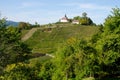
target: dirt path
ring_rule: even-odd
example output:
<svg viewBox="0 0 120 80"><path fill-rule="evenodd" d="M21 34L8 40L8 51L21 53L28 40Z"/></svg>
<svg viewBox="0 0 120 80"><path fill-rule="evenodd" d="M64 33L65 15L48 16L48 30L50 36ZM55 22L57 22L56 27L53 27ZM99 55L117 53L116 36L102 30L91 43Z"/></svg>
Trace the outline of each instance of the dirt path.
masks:
<svg viewBox="0 0 120 80"><path fill-rule="evenodd" d="M32 28L28 33L23 36L21 40L24 41L25 41L31 37L34 33L35 32L39 29L41 28Z"/></svg>
<svg viewBox="0 0 120 80"><path fill-rule="evenodd" d="M34 33L35 32L39 29L43 29L43 28L31 28L33 29L29 30L29 32L23 36L21 40L24 41L25 41L31 37ZM48 26L46 27L44 27L44 30L46 28L56 28L58 26L51 26L53 27ZM60 26L58 27L62 27L64 26Z"/></svg>
<svg viewBox="0 0 120 80"><path fill-rule="evenodd" d="M50 54L46 54L46 56L48 56L52 58L56 57Z"/></svg>

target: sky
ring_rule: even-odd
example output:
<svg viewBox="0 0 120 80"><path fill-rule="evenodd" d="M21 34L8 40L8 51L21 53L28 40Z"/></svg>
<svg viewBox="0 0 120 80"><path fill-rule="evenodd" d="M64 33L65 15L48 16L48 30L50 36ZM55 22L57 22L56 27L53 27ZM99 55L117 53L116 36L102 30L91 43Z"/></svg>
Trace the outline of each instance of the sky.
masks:
<svg viewBox="0 0 120 80"><path fill-rule="evenodd" d="M86 12L88 17L90 17L93 21L93 22L97 24L101 24L104 23L105 18L110 14L111 14L112 8L118 7L119 9L120 7L120 1L118 0L0 0L0 12L2 17L6 17L8 21L9 20L10 20L18 22L24 21L22 22L28 22L32 24L34 24L36 22L40 24L44 24L53 23L59 21L60 18L64 17L65 13L66 14L68 18L72 18L76 16L82 16L82 13L85 12Z"/></svg>

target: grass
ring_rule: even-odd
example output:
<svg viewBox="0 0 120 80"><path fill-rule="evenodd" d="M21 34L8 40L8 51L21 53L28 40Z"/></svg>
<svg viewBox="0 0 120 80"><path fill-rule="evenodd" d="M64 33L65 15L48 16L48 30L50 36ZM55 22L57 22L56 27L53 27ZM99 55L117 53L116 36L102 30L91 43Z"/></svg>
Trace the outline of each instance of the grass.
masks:
<svg viewBox="0 0 120 80"><path fill-rule="evenodd" d="M22 30L22 34L21 37L22 37L30 31L28 30Z"/></svg>
<svg viewBox="0 0 120 80"><path fill-rule="evenodd" d="M58 45L62 45L62 43L63 43L68 39L72 37L82 39L90 39L92 35L98 32L98 27L94 26L84 26L69 24L57 24L55 25L54 23L54 26L58 26L56 28L52 28L48 31L47 29L38 29L33 35L33 36L26 41L24 42L27 43L33 50L33 52L49 53L54 53L57 49L60 46Z"/></svg>
<svg viewBox="0 0 120 80"><path fill-rule="evenodd" d="M43 56L41 57L33 58L29 60L29 64L27 64L31 67L35 67L37 63L38 64L43 63L46 61L51 59L51 57L47 56Z"/></svg>

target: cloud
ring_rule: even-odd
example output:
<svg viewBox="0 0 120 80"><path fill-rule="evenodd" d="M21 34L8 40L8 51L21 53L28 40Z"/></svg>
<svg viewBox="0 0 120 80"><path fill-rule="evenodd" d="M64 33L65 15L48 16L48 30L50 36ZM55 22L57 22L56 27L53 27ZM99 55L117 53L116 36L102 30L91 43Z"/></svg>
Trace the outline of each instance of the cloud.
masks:
<svg viewBox="0 0 120 80"><path fill-rule="evenodd" d="M22 4L21 2L21 7L19 8L23 8L36 7L41 6L45 6L47 4L43 3L33 2L23 2Z"/></svg>
<svg viewBox="0 0 120 80"><path fill-rule="evenodd" d="M79 7L85 9L100 10L107 10L112 8L110 6L106 6L93 4L87 3L89 4L84 3L83 4L79 4Z"/></svg>
<svg viewBox="0 0 120 80"><path fill-rule="evenodd" d="M76 7L76 9L85 9L98 10L106 10L111 9L111 6L97 5L98 4L88 3L64 3L59 5L63 6L74 7Z"/></svg>

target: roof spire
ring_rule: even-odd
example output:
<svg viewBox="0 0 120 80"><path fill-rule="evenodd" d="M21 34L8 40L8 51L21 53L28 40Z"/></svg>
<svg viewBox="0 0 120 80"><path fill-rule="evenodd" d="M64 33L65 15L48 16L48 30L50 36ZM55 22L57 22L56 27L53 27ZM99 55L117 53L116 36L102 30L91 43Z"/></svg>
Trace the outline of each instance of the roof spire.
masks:
<svg viewBox="0 0 120 80"><path fill-rule="evenodd" d="M67 19L69 18L67 16L66 13L64 17Z"/></svg>
<svg viewBox="0 0 120 80"><path fill-rule="evenodd" d="M66 13L65 16L67 19Z"/></svg>

